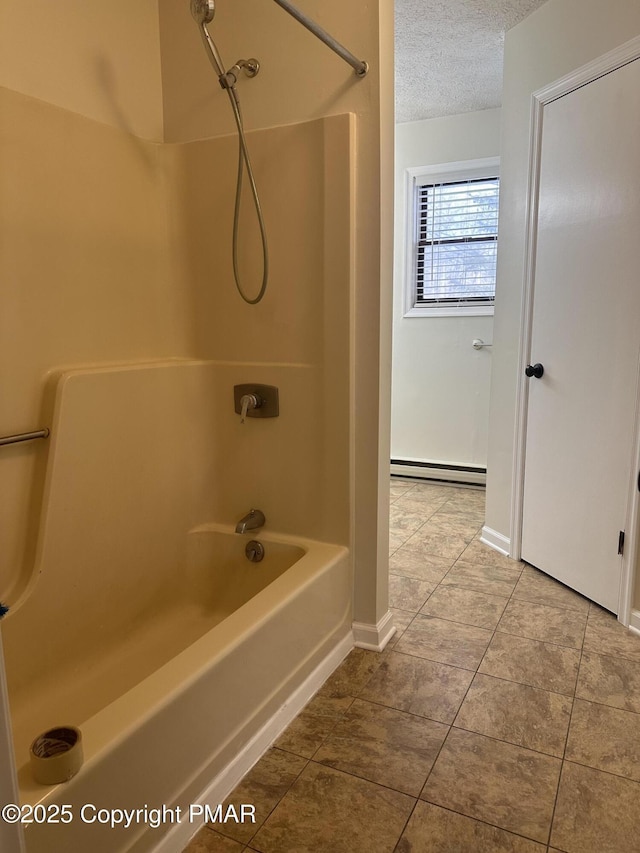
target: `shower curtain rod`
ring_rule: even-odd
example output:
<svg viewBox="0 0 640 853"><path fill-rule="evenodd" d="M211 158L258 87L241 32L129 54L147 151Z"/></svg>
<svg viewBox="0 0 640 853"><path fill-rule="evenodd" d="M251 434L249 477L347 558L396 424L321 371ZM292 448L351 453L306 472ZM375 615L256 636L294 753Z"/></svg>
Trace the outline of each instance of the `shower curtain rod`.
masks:
<svg viewBox="0 0 640 853"><path fill-rule="evenodd" d="M273 0L280 6L349 64L354 68L355 72L358 77L364 77L367 73L369 69L368 63L359 59L342 45L321 27L294 6L287 0Z"/></svg>

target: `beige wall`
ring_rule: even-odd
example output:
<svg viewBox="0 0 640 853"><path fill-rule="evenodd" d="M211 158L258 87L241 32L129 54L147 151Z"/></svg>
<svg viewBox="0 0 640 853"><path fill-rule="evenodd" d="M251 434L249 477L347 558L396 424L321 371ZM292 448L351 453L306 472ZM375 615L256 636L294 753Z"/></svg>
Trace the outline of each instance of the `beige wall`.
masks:
<svg viewBox="0 0 640 853"><path fill-rule="evenodd" d="M525 254L525 228L531 96L535 91L629 40L640 33L640 5L634 0L613 0L605 4L595 0L550 0L507 34L505 45L501 179L500 239L498 263L498 284L495 317L489 441L486 525L504 537L510 538L510 515L512 486L517 372Z"/></svg>
<svg viewBox="0 0 640 853"><path fill-rule="evenodd" d="M377 321L378 335L369 339L369 355L365 350L361 351L365 360L362 370L376 350L379 368L377 412L373 412L373 427L377 428L377 454L378 458L377 481L372 484L374 490L373 501L377 491L377 537L375 553L365 557L375 562L376 585L374 589L369 576L375 571L362 561L357 567L357 611L366 615L375 612L376 619L384 618L388 605L389 503L389 476L391 397L391 375L393 288L393 228L395 95L394 88L394 0L380 0L378 7L379 25L378 29L379 127L380 150L379 155L380 188L378 210L380 242L380 292L379 315ZM366 540L369 518L365 514L358 528L358 535ZM377 281L371 280L371 297L377 302ZM367 515L370 511L371 496L365 504ZM361 472L368 462L365 458L358 468ZM363 488L369 488L369 483L363 483ZM362 304L365 309L367 304L365 299Z"/></svg>
<svg viewBox="0 0 640 853"><path fill-rule="evenodd" d="M111 0L97 3L84 0L66 0L35 6L16 0L3 0L0 9L0 85L130 132L145 139L162 140L162 98L160 72L159 29L157 0Z"/></svg>

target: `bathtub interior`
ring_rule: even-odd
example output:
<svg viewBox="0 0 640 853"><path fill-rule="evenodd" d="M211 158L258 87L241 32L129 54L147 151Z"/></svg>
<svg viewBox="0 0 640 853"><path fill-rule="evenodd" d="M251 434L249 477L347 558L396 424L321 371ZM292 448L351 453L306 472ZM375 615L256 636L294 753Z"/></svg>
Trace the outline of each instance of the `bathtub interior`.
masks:
<svg viewBox="0 0 640 853"><path fill-rule="evenodd" d="M66 721L79 726L140 683L238 610L301 559L308 549L291 542L280 542L276 533L260 537L266 552L261 563L250 563L243 552L250 537L237 535L226 525L206 525L187 533L186 563L176 567L176 582L166 589L164 600L156 599L127 630L116 634L104 632L101 648L79 646L53 672L41 677L36 685L15 698L14 742L18 758L26 759L29 745L35 734L50 726L52 720Z"/></svg>
<svg viewBox="0 0 640 853"><path fill-rule="evenodd" d="M210 625L215 625L235 611L277 578L305 554L305 548L294 542L284 542L275 535L258 531L242 534L236 534L231 526L210 524L201 526L189 532L187 539L186 565L182 587L187 606L202 614ZM264 558L259 562L251 562L244 551L251 540L258 540L264 546Z"/></svg>

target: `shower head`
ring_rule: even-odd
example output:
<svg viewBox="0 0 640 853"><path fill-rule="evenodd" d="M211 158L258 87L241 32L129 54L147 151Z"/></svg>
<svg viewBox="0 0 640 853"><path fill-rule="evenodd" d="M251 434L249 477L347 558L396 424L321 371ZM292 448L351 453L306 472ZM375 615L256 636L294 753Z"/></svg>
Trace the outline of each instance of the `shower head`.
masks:
<svg viewBox="0 0 640 853"><path fill-rule="evenodd" d="M192 16L198 25L201 36L209 58L224 89L225 87L222 80L225 74L225 68L216 46L211 37L206 25L212 21L215 13L215 0L190 0L190 7Z"/></svg>
<svg viewBox="0 0 640 853"><path fill-rule="evenodd" d="M214 0L191 0L191 12L192 16L197 23L202 25L209 23L213 20L215 12L215 4Z"/></svg>

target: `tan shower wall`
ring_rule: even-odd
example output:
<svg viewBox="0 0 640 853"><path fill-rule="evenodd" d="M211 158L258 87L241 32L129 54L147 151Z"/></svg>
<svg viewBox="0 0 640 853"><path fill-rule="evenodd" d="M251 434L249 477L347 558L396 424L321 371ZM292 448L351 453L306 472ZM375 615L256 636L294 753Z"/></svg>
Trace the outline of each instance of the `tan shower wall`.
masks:
<svg viewBox="0 0 640 853"><path fill-rule="evenodd" d="M270 279L266 293L259 305L248 305L238 296L233 277L231 247L237 137L224 137L164 147L170 191L168 206L177 285L187 295L194 351L198 358L218 360L220 429L215 448L217 480L224 485L216 495L216 520L231 522L256 504L265 511L274 529L345 544L349 542L349 380L352 266L354 116L344 115L247 134L269 242ZM233 384L256 381L279 386L281 414L275 422L251 420L242 428L233 410ZM251 298L258 292L262 276L262 250L253 210L245 197L240 238L241 272L241 282Z"/></svg>
<svg viewBox="0 0 640 853"><path fill-rule="evenodd" d="M248 137L269 243L269 282L265 297L258 305L248 305L237 295L232 269L232 231L238 142L235 135L168 147L174 187L169 206L173 240L179 253L178 268L189 296L192 333L198 356L229 361L264 361L321 365L323 357L323 310L325 291L339 286L337 282L324 281L324 252L323 239L325 207L324 152L324 121L253 132ZM262 245L248 191L243 194L239 247L241 284L249 297L257 295L262 279ZM348 128L348 116L333 119ZM348 136L344 155L348 158Z"/></svg>
<svg viewBox="0 0 640 853"><path fill-rule="evenodd" d="M0 5L0 85L130 132L146 139L162 140L162 99L160 69L158 0L108 0L104 3L85 0L58 0L54 3L33 4L22 0L4 0Z"/></svg>
<svg viewBox="0 0 640 853"><path fill-rule="evenodd" d="M164 182L157 145L141 141L127 133L6 89L0 89L0 281L2 308L0 315L0 435L32 430L48 421L48 404L43 398L45 374L54 367L107 362L142 361L187 353L186 309L169 276ZM31 569L41 490L42 464L48 451L45 441L2 447L0 490L0 598L12 599L12 590Z"/></svg>

